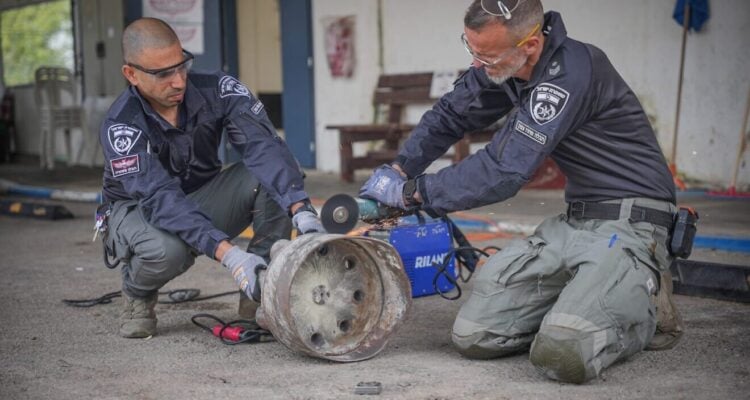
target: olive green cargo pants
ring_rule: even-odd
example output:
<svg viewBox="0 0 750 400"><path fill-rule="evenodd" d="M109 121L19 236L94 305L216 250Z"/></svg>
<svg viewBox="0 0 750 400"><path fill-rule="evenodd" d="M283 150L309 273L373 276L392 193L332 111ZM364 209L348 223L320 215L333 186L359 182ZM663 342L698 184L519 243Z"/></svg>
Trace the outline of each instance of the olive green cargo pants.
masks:
<svg viewBox="0 0 750 400"><path fill-rule="evenodd" d="M655 295L659 288L659 272L668 269L671 259L666 248L667 228L646 222L631 223L628 219L633 205L674 212L672 203L641 198L621 200L620 220L576 219L563 214L546 219L527 240L515 242L491 257L476 275L472 293L458 313L453 329L452 340L461 353L470 358L494 358L526 351L530 347L530 361L543 373L552 379L580 383L598 376L603 369L644 349L653 337L656 325Z"/></svg>
<svg viewBox="0 0 750 400"><path fill-rule="evenodd" d="M122 262L123 290L130 297L144 298L151 296L169 281L187 270L193 264L198 253L177 236L153 226L146 219L136 200L114 202L109 221L109 231L105 239L105 246L112 250ZM237 163L227 168L198 190L188 195L210 219L214 226L233 238L253 223L254 235L247 250L268 260L271 246L279 239L289 239L292 231L291 219L262 187L257 179L249 173L242 163Z"/></svg>

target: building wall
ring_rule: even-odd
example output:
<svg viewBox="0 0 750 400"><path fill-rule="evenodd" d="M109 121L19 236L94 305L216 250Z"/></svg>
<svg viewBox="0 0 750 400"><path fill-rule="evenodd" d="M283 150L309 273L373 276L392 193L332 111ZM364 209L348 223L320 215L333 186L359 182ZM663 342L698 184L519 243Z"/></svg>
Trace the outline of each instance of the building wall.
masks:
<svg viewBox="0 0 750 400"><path fill-rule="evenodd" d="M282 89L281 50L278 0L241 0L236 2L237 16L237 26L239 62L239 79L249 87L254 93L265 92L281 93Z"/></svg>
<svg viewBox="0 0 750 400"><path fill-rule="evenodd" d="M337 134L324 126L337 123L366 123L372 120L371 94L379 73L410 72L464 68L471 62L458 40L463 28L462 18L469 1L443 0L385 0L365 2L353 2L345 0L315 0L314 5L316 115L319 170L338 171L338 158L331 156L338 146ZM691 33L687 39L682 103L677 144L677 169L689 177L725 186L730 182L734 170L744 111L750 86L750 45L745 39L750 18L750 3L745 0L711 1L711 18L700 33ZM671 18L674 2L670 0L603 0L595 2L580 0L544 0L545 9L561 12L570 36L602 48L640 99L651 118L664 153L669 158L673 144L682 30ZM357 70L351 79L332 79L325 64L322 34L322 17L356 15ZM750 184L750 151L747 151L738 179L740 184ZM378 5L382 8L382 25L383 65L378 66Z"/></svg>

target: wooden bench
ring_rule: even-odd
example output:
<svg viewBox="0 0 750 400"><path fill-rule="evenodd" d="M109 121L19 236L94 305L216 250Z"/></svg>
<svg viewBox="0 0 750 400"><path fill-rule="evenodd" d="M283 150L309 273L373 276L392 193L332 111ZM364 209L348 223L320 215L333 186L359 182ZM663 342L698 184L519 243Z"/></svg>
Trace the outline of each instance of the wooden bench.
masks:
<svg viewBox="0 0 750 400"><path fill-rule="evenodd" d="M341 179L347 182L354 182L354 170L374 167L393 161L397 155L400 143L409 135L416 125L402 122L408 105L433 105L438 99L430 97L434 74L430 72L419 73L380 75L373 97L373 104L375 108L375 122L371 124L341 125L329 125L327 129L338 130L340 139L341 165ZM457 162L469 155L471 142L486 142L490 140L494 131L469 132L454 147L452 161ZM354 156L353 145L358 142L375 142L382 141L382 147L378 149L371 149L363 156ZM378 117L386 112L386 122L377 122Z"/></svg>

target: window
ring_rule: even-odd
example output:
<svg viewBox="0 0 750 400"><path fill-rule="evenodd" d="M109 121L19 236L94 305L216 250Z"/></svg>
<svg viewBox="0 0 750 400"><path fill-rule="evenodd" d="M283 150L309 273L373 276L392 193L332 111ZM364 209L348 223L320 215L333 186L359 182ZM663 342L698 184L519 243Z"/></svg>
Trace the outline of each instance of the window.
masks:
<svg viewBox="0 0 750 400"><path fill-rule="evenodd" d="M0 38L2 50L3 76L5 86L14 86L34 83L34 71L40 66L60 66L65 67L73 71L74 63L74 41L72 27L71 0L56 0L2 11L0 18Z"/></svg>

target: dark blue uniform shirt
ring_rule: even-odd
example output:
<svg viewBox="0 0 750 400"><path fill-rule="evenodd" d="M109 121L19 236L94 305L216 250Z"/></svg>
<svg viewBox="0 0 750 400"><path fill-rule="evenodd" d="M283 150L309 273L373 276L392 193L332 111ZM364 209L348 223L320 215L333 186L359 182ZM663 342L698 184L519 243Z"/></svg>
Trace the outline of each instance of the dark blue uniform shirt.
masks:
<svg viewBox="0 0 750 400"><path fill-rule="evenodd" d="M135 198L151 224L178 236L192 247L209 256L213 256L216 247L221 240L228 239L227 235L213 226L211 222L186 195L198 189L219 173L222 166L217 154L222 133L226 129L228 140L240 153L244 164L283 209L288 210L291 204L309 197L304 191L301 171L297 162L271 124L261 103L235 78L221 74L190 73L176 128L165 121L132 86L123 92L112 105L101 128L100 137L105 158L103 196L106 203Z"/></svg>
<svg viewBox="0 0 750 400"><path fill-rule="evenodd" d="M422 119L405 143L396 160L410 177L419 175L467 132L484 128L507 114L506 122L487 146L459 163L418 180L418 188L424 200L424 208L440 214L494 203L512 197L529 180L545 158L551 155L567 178L565 196L567 201L598 201L636 197L642 197L675 202L675 189L671 175L648 119L637 98L599 48L569 38L559 13L550 12L545 15L543 31L545 38L544 48L528 82L513 78L500 85L493 84L482 69L471 67Z"/></svg>

